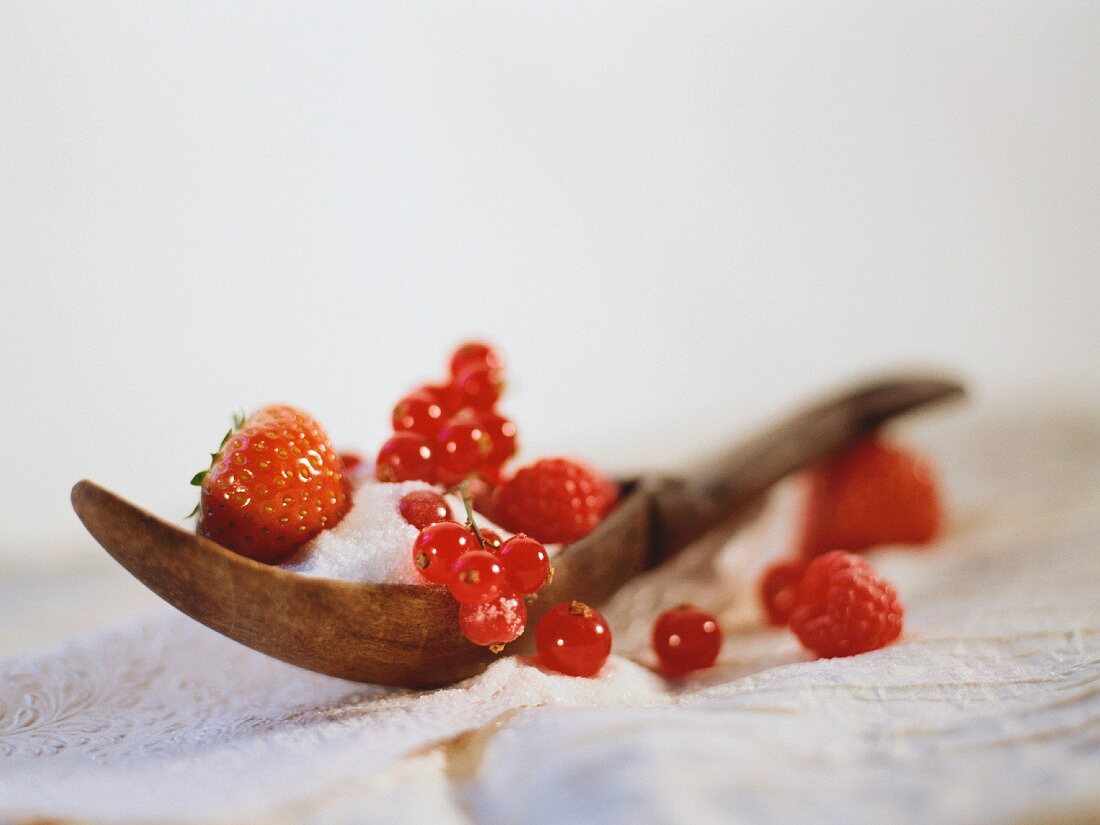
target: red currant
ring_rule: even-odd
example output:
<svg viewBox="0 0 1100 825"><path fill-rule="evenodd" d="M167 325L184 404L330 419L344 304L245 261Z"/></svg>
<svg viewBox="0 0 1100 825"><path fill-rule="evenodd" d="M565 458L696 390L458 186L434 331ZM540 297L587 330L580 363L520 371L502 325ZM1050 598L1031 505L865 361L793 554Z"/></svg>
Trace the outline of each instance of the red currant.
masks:
<svg viewBox="0 0 1100 825"><path fill-rule="evenodd" d="M442 521L428 526L422 529L414 543L412 550L413 560L422 577L432 584L447 584L451 577L455 562L466 552L475 548L477 543L473 534L462 525L455 522Z"/></svg>
<svg viewBox="0 0 1100 825"><path fill-rule="evenodd" d="M377 456L375 471L378 481L389 482L396 482L412 480L434 481L436 471L432 445L422 436L408 431L396 434L384 443Z"/></svg>
<svg viewBox="0 0 1100 825"><path fill-rule="evenodd" d="M497 554L502 546L504 542L502 538L496 531L485 528L479 528L481 535L484 540L484 549Z"/></svg>
<svg viewBox="0 0 1100 825"><path fill-rule="evenodd" d="M466 368L472 366L486 366L497 369L501 369L503 365L498 353L490 346L482 342L471 341L459 346L452 355L450 365L452 377L456 377Z"/></svg>
<svg viewBox="0 0 1100 825"><path fill-rule="evenodd" d="M658 618L652 630L652 645L664 670L671 674L681 674L711 666L717 658L722 642L722 635L715 616L707 612L689 607L683 607L664 612Z"/></svg>
<svg viewBox="0 0 1100 825"><path fill-rule="evenodd" d="M442 408L433 395L428 391L420 390L405 397L393 408L392 421L395 432L410 431L417 433L429 439L433 439L444 424Z"/></svg>
<svg viewBox="0 0 1100 825"><path fill-rule="evenodd" d="M523 633L527 620L526 606L522 598L514 594L506 594L489 603L476 605L459 605L459 621L462 632L472 643L484 646L502 645L512 641Z"/></svg>
<svg viewBox="0 0 1100 825"><path fill-rule="evenodd" d="M547 668L571 676L591 677L597 674L609 656L611 647L611 633L604 617L595 610L580 602L574 601L553 606L542 618L537 628L536 645L540 660Z"/></svg>
<svg viewBox="0 0 1100 825"><path fill-rule="evenodd" d="M499 556L509 581L516 591L522 595L530 595L538 591L550 576L551 568L549 557L544 545L522 534L518 534L507 540L500 549Z"/></svg>
<svg viewBox="0 0 1100 825"><path fill-rule="evenodd" d="M347 451L339 454L343 467L346 472L354 474L363 464L364 460L362 456L355 452Z"/></svg>
<svg viewBox="0 0 1100 825"><path fill-rule="evenodd" d="M431 397L441 409L443 422L458 414L462 408L460 400L452 384L425 384L417 392L424 393Z"/></svg>
<svg viewBox="0 0 1100 825"><path fill-rule="evenodd" d="M775 563L766 569L759 583L759 595L769 624L776 626L786 626L797 601L799 586L807 565L806 560L799 558L794 558Z"/></svg>
<svg viewBox="0 0 1100 825"><path fill-rule="evenodd" d="M517 428L511 420L495 412L482 412L478 417L479 421L491 440L491 449L486 461L486 475L490 476L490 482L499 483L503 465L517 453Z"/></svg>
<svg viewBox="0 0 1100 825"><path fill-rule="evenodd" d="M483 364L464 368L454 379L452 384L459 405L481 411L490 411L502 394L504 387L503 371Z"/></svg>
<svg viewBox="0 0 1100 825"><path fill-rule="evenodd" d="M491 439L477 422L460 418L452 418L439 434L437 438L438 467L442 479L447 483L455 483L482 466L491 450Z"/></svg>
<svg viewBox="0 0 1100 825"><path fill-rule="evenodd" d="M483 604L495 600L507 590L507 579L500 561L496 555L486 550L472 550L465 553L455 561L448 584L451 593L461 604Z"/></svg>
<svg viewBox="0 0 1100 825"><path fill-rule="evenodd" d="M398 505L398 510L406 522L420 529L441 521L452 521L453 517L449 505L442 495L432 490L413 490L402 497Z"/></svg>

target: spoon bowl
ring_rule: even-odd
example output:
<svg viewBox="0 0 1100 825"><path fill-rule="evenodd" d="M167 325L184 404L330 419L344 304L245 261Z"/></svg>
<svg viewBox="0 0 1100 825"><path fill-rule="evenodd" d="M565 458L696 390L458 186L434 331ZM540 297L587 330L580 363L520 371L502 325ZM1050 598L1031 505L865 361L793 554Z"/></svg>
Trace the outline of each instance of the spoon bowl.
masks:
<svg viewBox="0 0 1100 825"><path fill-rule="evenodd" d="M363 682L419 688L449 684L480 672L496 655L466 640L459 630L457 604L444 587L350 582L306 576L256 562L154 516L86 479L73 487L72 502L77 515L98 543L127 570L171 605L229 638L289 663L329 675ZM563 548L554 559L555 577L529 605L529 628L553 605L572 598L598 605L636 574L654 566L714 528L724 525L748 510L776 481L840 448L902 413L963 394L961 383L934 376L899 376L866 382L824 398L680 477L644 477L624 483L620 503L591 534ZM512 652L529 651L534 634L527 633L507 648Z"/></svg>

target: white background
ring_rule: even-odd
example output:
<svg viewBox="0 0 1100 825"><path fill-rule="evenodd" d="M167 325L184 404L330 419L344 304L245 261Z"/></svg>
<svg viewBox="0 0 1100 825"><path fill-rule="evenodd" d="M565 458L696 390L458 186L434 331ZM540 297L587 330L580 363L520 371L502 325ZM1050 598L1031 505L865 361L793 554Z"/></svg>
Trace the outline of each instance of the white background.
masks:
<svg viewBox="0 0 1100 825"><path fill-rule="evenodd" d="M378 446L394 400L412 384L441 372L447 347L468 334L488 335L506 351L513 379L510 402L528 454L574 452L615 469L675 463L743 430L808 393L873 368L923 362L959 371L989 403L1100 403L1100 3L379 3L361 4L0 2L0 562L97 552L68 509L68 488L89 476L172 518L194 503L187 481L217 443L232 410L281 399L314 411L340 445Z"/></svg>

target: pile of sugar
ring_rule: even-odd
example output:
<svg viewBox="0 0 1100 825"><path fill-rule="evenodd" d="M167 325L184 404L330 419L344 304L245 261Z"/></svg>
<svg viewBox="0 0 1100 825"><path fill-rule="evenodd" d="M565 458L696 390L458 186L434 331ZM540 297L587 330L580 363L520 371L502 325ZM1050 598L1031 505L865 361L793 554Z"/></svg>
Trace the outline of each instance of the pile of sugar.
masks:
<svg viewBox="0 0 1100 825"><path fill-rule="evenodd" d="M336 527L324 531L302 547L294 557L281 566L285 569L306 575L357 582L424 584L415 567L411 550L419 530L404 520L398 509L401 498L411 491L434 489L424 482L381 483L367 478L354 491L351 508ZM461 520L465 514L461 500L454 496L445 496L454 518ZM477 516L478 525L496 530L504 539L512 534L499 528L487 519Z"/></svg>

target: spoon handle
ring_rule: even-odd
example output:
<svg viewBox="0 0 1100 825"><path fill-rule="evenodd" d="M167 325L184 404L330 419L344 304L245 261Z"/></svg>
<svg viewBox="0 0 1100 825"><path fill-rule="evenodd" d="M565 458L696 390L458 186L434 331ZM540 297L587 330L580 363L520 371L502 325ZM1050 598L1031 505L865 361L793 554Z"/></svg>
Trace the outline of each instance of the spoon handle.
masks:
<svg viewBox="0 0 1100 825"><path fill-rule="evenodd" d="M680 477L660 483L652 496L656 522L649 565L653 566L739 513L783 477L816 461L882 425L887 420L920 407L963 396L965 387L953 379L932 375L898 375L865 381L846 391L826 397Z"/></svg>

